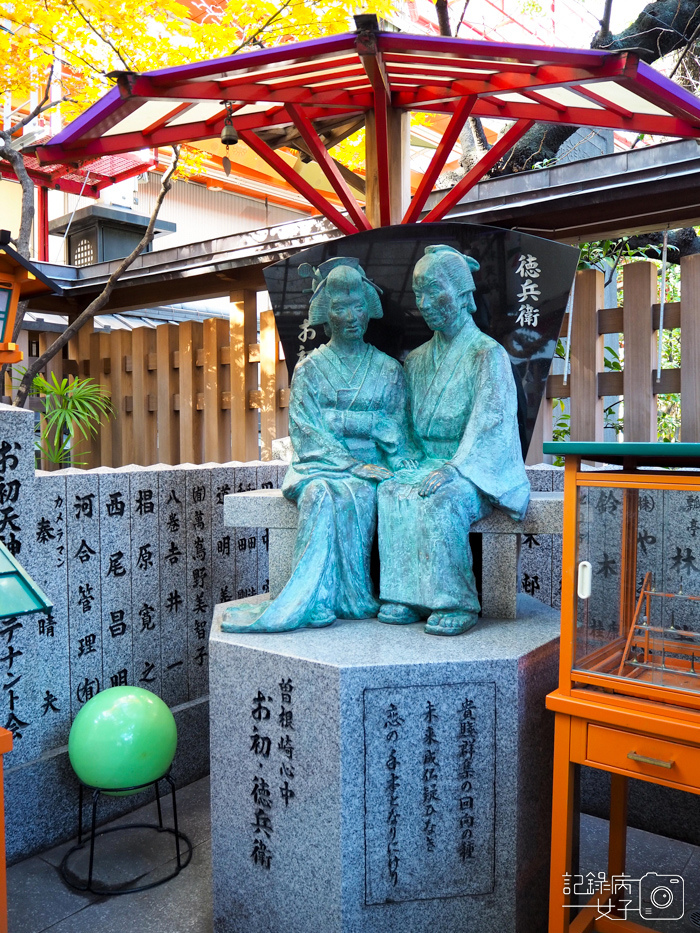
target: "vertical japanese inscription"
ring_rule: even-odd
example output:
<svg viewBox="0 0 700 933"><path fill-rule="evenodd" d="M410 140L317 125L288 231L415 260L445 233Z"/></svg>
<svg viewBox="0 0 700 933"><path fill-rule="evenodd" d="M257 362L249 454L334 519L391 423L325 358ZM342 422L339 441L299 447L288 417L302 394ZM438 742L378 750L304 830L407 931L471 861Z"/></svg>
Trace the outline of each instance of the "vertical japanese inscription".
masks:
<svg viewBox="0 0 700 933"><path fill-rule="evenodd" d="M390 703L386 710L386 718L384 724L384 738L387 744L388 752L385 767L387 772L386 787L387 793L388 813L386 818L387 830L387 870L391 885L397 887L399 880L400 852L398 837L398 831L401 814L399 792L401 785L401 763L397 753L400 732L405 721L400 715L398 707L394 703Z"/></svg>
<svg viewBox="0 0 700 933"><path fill-rule="evenodd" d="M36 641L36 682L39 688L34 697L34 712L39 718L38 723L40 747L43 753L67 742L70 725L70 677L68 631L67 574L66 553L66 477L53 473L37 475L34 486L35 516L33 533L29 536L31 543L24 566L53 602L53 607L45 613L37 614L34 622Z"/></svg>
<svg viewBox="0 0 700 933"><path fill-rule="evenodd" d="M185 470L162 470L158 475L158 506L160 585L161 651L162 666L161 677L163 699L170 707L188 700L187 639L185 596L187 583L186 552L186 523L185 512L186 490Z"/></svg>
<svg viewBox="0 0 700 933"><path fill-rule="evenodd" d="M132 594L130 515L130 494L129 473L110 471L99 473L102 630L101 638L103 657L104 688L134 684L132 648L133 631L131 606Z"/></svg>
<svg viewBox="0 0 700 933"><path fill-rule="evenodd" d="M162 696L161 615L159 576L160 566L159 529L160 519L158 478L155 472L148 470L139 470L131 473L131 567L132 587L131 616L133 628L133 663L135 684Z"/></svg>
<svg viewBox="0 0 700 933"><path fill-rule="evenodd" d="M186 589L187 611L188 667L189 697L194 699L208 693L209 673L208 640L213 608L212 599L211 520L211 493L210 470L189 470L184 471L186 479L187 553L187 585Z"/></svg>
<svg viewBox="0 0 700 933"><path fill-rule="evenodd" d="M490 683L467 683L364 690L365 773L365 901L369 904L492 893L494 874L495 685Z"/></svg>
<svg viewBox="0 0 700 933"><path fill-rule="evenodd" d="M254 769L251 780L251 844L250 857L254 866L267 870L271 869L275 856L275 829L296 796L295 784L296 776L294 756L295 745L293 735L295 731L293 694L294 688L291 678L282 677L276 687L267 692L259 688L251 703L251 727L249 753L253 760Z"/></svg>
<svg viewBox="0 0 700 933"><path fill-rule="evenodd" d="M68 565L69 623L70 664L71 670L71 712L74 717L83 705L103 688L101 591L100 542L99 474L78 473L66 475L67 561ZM112 566L111 576L118 580L119 566L117 551L105 555L104 573Z"/></svg>

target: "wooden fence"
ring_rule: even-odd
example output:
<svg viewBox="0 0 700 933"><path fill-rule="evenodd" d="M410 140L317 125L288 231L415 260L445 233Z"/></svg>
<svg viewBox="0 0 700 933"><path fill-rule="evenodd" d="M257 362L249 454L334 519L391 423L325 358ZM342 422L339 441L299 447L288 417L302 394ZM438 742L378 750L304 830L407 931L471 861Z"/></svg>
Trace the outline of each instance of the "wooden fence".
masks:
<svg viewBox="0 0 700 933"><path fill-rule="evenodd" d="M88 467L216 462L270 460L272 439L288 435L287 412L289 394L286 364L280 357L280 344L272 310L261 312L258 338L256 291L250 290L232 296L230 319L209 319L95 334L90 323L69 343L67 357L56 356L46 368L58 376L75 375L92 377L106 387L118 415L102 427L86 458ZM39 354L55 337L54 333L39 333Z"/></svg>
<svg viewBox="0 0 700 933"><path fill-rule="evenodd" d="M604 427L603 396L620 396L624 397L624 440L629 441L655 441L657 437L657 394L681 394L681 438L687 442L700 442L700 254L681 259L681 301L665 304L663 330L681 329L681 368L662 368L660 381L656 382L657 344L660 318L657 265L647 261L631 263L623 267L623 301L620 307L604 308L604 275L595 269L577 272L572 321L570 374L566 386L563 375L550 375L528 458L529 463L541 462L541 443L552 438L552 399L570 398L570 420L571 440L602 441ZM604 370L604 337L610 333L624 336L624 364L621 372ZM569 322L565 318L561 336L566 335Z"/></svg>

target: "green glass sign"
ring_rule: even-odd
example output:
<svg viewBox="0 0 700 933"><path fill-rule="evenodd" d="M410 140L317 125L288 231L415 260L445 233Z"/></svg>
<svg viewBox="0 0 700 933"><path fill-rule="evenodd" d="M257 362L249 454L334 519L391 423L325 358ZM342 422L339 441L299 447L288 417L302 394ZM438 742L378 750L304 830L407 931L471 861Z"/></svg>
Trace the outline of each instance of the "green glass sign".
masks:
<svg viewBox="0 0 700 933"><path fill-rule="evenodd" d="M10 553L0 541L0 620L8 617L21 615L36 611L48 610L54 605Z"/></svg>
<svg viewBox="0 0 700 933"><path fill-rule="evenodd" d="M0 341L4 340L4 332L6 324L7 316L12 294L12 287L4 283L0 283Z"/></svg>

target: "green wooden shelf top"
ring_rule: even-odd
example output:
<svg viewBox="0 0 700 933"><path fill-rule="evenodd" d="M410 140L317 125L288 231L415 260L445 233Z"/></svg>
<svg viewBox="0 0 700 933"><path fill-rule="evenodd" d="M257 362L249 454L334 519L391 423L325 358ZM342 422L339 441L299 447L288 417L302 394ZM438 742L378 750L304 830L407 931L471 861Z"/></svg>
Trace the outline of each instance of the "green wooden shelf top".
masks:
<svg viewBox="0 0 700 933"><path fill-rule="evenodd" d="M700 468L700 443L628 442L588 442L562 441L545 443L542 448L545 454L560 456L576 456L592 461L614 464L634 463L634 465L659 466L690 466Z"/></svg>
<svg viewBox="0 0 700 933"><path fill-rule="evenodd" d="M0 620L37 611L52 609L53 604L3 544L0 541Z"/></svg>

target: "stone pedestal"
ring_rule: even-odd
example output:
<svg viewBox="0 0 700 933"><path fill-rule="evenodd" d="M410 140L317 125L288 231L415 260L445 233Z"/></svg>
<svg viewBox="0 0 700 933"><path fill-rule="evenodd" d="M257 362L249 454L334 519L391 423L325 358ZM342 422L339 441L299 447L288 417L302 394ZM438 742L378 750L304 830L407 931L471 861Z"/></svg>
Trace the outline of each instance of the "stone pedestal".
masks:
<svg viewBox="0 0 700 933"><path fill-rule="evenodd" d="M219 630L223 606L216 607L210 640L212 825L214 885L214 928L219 933L443 933L538 932L546 928L553 722L544 705L545 694L556 686L559 614L526 596L519 597L518 623L485 619L467 635L447 639L423 634L423 625L387 626L376 621L336 622L331 628L270 635L229 635Z"/></svg>

